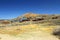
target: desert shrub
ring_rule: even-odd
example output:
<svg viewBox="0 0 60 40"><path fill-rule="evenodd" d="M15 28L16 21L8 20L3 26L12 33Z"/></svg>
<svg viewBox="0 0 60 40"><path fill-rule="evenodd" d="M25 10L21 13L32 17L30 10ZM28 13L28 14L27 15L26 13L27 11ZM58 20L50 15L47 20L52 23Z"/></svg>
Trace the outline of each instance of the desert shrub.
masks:
<svg viewBox="0 0 60 40"><path fill-rule="evenodd" d="M54 30L52 34L60 39L60 28L59 27L55 29Z"/></svg>
<svg viewBox="0 0 60 40"><path fill-rule="evenodd" d="M60 20L58 20L56 21L53 22L57 25L60 25Z"/></svg>

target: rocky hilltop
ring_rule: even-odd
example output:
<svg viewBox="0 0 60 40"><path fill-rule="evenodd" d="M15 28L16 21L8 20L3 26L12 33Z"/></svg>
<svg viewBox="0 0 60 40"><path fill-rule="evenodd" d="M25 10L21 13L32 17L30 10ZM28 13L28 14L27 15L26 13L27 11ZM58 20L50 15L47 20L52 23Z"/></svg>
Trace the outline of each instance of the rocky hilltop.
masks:
<svg viewBox="0 0 60 40"><path fill-rule="evenodd" d="M21 16L19 16L15 18L8 20L0 20L0 24L10 24L18 22L18 23L29 22L35 22L44 23L49 22L55 25L60 25L60 15L54 15L56 14L51 15L45 14L37 14L31 13L27 13Z"/></svg>

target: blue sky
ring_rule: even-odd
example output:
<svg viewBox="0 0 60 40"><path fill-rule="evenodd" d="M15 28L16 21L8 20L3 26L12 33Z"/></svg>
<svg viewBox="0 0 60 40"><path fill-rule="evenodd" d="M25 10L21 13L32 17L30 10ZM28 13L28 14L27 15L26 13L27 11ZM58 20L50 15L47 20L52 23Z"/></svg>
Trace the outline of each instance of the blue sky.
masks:
<svg viewBox="0 0 60 40"><path fill-rule="evenodd" d="M8 19L17 17L24 14L28 12L31 12L41 14L60 14L60 0L0 0L0 19Z"/></svg>

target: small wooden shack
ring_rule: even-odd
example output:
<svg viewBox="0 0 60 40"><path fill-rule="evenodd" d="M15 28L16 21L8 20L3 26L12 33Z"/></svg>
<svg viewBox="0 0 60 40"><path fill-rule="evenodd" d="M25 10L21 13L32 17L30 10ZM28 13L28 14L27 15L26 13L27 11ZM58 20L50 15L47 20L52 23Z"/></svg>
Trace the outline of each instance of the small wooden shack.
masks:
<svg viewBox="0 0 60 40"><path fill-rule="evenodd" d="M31 20L25 17L24 17L20 19L19 22L24 22L29 21Z"/></svg>
<svg viewBox="0 0 60 40"><path fill-rule="evenodd" d="M41 17L40 17L38 17L32 20L33 21L41 21L45 19Z"/></svg>

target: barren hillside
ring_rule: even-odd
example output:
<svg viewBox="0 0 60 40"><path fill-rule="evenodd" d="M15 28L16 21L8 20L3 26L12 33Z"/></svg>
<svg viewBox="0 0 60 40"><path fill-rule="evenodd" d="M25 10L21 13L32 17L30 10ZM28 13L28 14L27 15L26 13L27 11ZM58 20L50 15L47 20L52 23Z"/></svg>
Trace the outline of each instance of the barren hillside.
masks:
<svg viewBox="0 0 60 40"><path fill-rule="evenodd" d="M25 14L16 18L9 20L0 20L0 39L3 40L59 40L58 37L55 37L57 36L52 34L55 29L60 26L60 15L50 15L44 14L46 15L40 14L28 13L26 14ZM8 36L8 37L7 38L7 36ZM59 37L60 37L60 36L59 35Z"/></svg>

